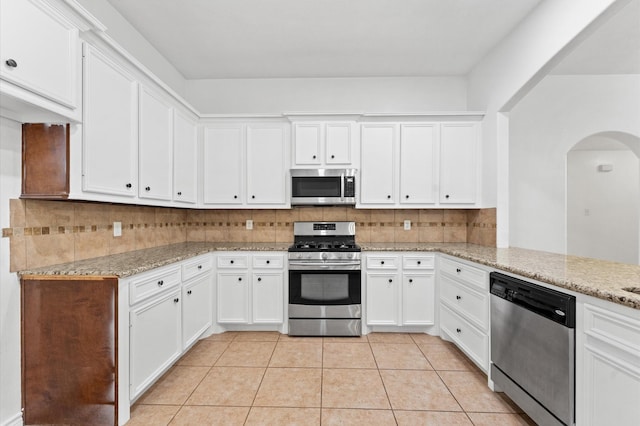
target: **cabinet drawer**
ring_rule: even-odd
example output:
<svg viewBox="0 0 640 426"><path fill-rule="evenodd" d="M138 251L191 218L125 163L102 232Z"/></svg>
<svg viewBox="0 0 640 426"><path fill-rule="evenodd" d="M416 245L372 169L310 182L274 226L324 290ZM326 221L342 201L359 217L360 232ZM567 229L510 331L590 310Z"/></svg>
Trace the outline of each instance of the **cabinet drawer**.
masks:
<svg viewBox="0 0 640 426"><path fill-rule="evenodd" d="M248 268L248 256L240 254L238 255L219 255L217 258L217 267L222 269L239 268Z"/></svg>
<svg viewBox="0 0 640 426"><path fill-rule="evenodd" d="M617 350L633 356L637 359L640 359L640 322L630 317L626 316L591 305L585 303L584 308L584 329L587 336L587 341L595 339L608 344Z"/></svg>
<svg viewBox="0 0 640 426"><path fill-rule="evenodd" d="M366 265L367 269L374 269L378 270L382 269L385 270L394 269L392 270L398 269L399 265L399 256L391 255L375 255L373 256L367 256L367 263Z"/></svg>
<svg viewBox="0 0 640 426"><path fill-rule="evenodd" d="M488 297L488 293L479 292L470 287L462 285L456 281L446 276L441 276L440 297L446 303L455 311L465 317L475 325L484 331L488 331L489 308Z"/></svg>
<svg viewBox="0 0 640 426"><path fill-rule="evenodd" d="M476 328L467 321L455 313L444 305L441 305L440 314L441 328L457 345L464 352L486 373L488 369L488 336Z"/></svg>
<svg viewBox="0 0 640 426"><path fill-rule="evenodd" d="M182 277L183 281L186 281L201 274L211 270L213 265L211 255L208 254L203 256L199 256L193 259L184 262L182 266Z"/></svg>
<svg viewBox="0 0 640 426"><path fill-rule="evenodd" d="M432 254L428 255L403 255L403 269L415 269L419 270L428 269L434 269L435 265L435 255Z"/></svg>
<svg viewBox="0 0 640 426"><path fill-rule="evenodd" d="M252 264L254 268L283 268L284 264L284 257L281 255L253 255Z"/></svg>
<svg viewBox="0 0 640 426"><path fill-rule="evenodd" d="M464 263L458 262L445 258L441 258L440 267L441 272L448 274L455 277L464 282L477 287L481 290L488 290L488 282L487 273L480 269Z"/></svg>
<svg viewBox="0 0 640 426"><path fill-rule="evenodd" d="M167 289L179 286L181 282L181 278L180 267L176 265L169 268L164 268L140 275L130 280L130 304L133 305L141 301L159 293Z"/></svg>

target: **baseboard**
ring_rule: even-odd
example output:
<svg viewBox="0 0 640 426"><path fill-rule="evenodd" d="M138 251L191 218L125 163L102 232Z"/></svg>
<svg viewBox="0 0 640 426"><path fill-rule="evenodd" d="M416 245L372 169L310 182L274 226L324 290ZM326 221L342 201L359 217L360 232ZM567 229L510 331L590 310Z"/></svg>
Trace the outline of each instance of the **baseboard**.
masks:
<svg viewBox="0 0 640 426"><path fill-rule="evenodd" d="M23 426L23 419L21 411L13 416L4 421L1 425L4 426Z"/></svg>

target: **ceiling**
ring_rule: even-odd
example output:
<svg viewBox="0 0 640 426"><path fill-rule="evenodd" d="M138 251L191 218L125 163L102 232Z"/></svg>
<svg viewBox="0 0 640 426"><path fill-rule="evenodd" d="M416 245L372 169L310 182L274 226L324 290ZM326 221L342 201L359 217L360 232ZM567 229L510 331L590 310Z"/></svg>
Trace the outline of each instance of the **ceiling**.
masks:
<svg viewBox="0 0 640 426"><path fill-rule="evenodd" d="M463 76L525 17L542 0L243 0L107 0L187 79L234 78L362 77L389 76Z"/></svg>
<svg viewBox="0 0 640 426"><path fill-rule="evenodd" d="M581 43L550 72L553 74L640 74L640 0L633 0L618 12Z"/></svg>

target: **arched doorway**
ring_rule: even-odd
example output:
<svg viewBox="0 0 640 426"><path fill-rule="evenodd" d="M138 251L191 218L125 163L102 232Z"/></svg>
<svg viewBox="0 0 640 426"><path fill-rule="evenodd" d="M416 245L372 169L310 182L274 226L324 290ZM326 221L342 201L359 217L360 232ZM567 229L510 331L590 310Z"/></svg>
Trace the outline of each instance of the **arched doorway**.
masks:
<svg viewBox="0 0 640 426"><path fill-rule="evenodd" d="M567 154L567 254L601 259L633 264L640 264L640 138L625 133L615 132L606 132L589 136L573 146Z"/></svg>

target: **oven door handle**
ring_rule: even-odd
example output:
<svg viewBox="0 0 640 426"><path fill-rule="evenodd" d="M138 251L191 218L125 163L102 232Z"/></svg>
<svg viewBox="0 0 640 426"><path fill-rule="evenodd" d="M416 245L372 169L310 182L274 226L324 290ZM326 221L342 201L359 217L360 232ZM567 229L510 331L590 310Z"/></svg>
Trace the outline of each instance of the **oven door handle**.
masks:
<svg viewBox="0 0 640 426"><path fill-rule="evenodd" d="M357 261L351 262L335 262L315 263L305 262L289 261L289 265L290 269L327 269L331 268L338 269L360 269L361 262Z"/></svg>

